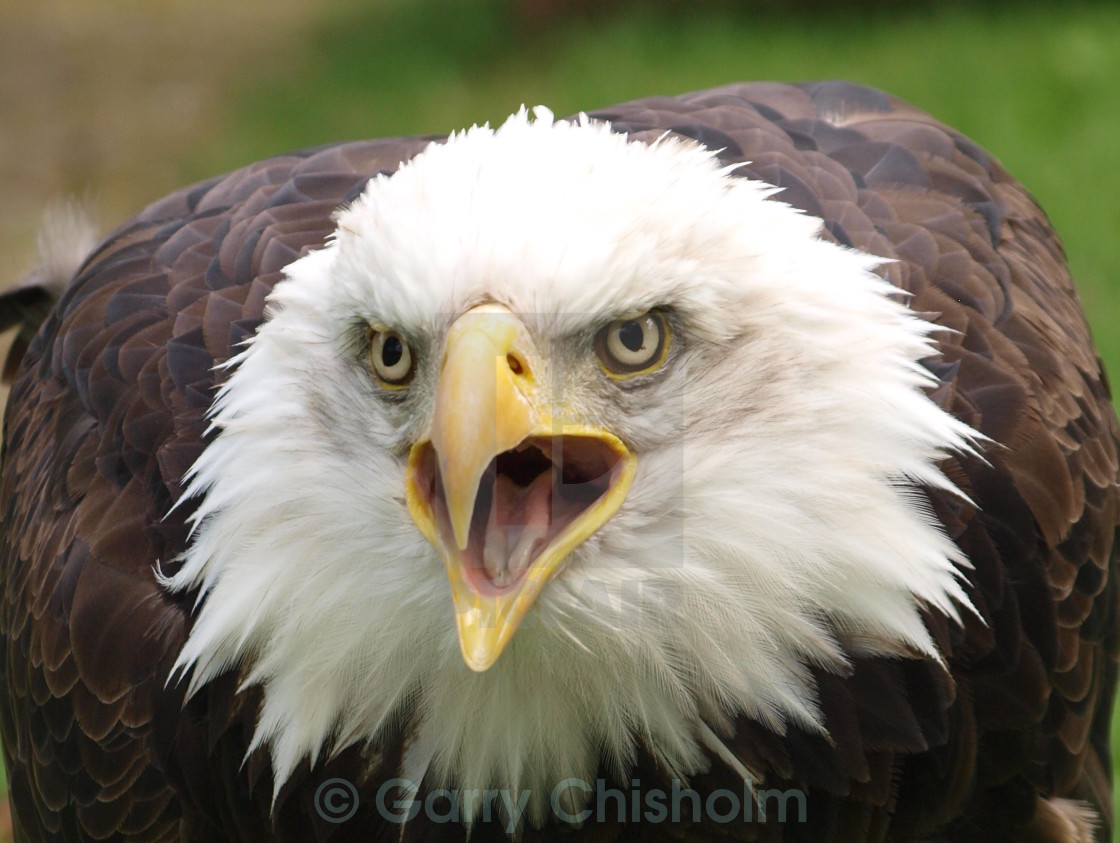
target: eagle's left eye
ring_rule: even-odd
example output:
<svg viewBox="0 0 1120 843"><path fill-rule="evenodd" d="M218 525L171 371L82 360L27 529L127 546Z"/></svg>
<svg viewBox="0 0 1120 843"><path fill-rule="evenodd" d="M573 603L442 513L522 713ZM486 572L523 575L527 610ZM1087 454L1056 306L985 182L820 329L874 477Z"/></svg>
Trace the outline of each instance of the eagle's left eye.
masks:
<svg viewBox="0 0 1120 843"><path fill-rule="evenodd" d="M369 354L371 366L381 386L386 389L397 390L406 388L414 373L414 358L406 340L399 332L386 328L375 327L370 330Z"/></svg>
<svg viewBox="0 0 1120 843"><path fill-rule="evenodd" d="M664 363L668 352L670 332L665 316L660 311L652 310L638 316L613 321L600 330L595 339L595 350L607 375L617 378L626 378L654 371Z"/></svg>

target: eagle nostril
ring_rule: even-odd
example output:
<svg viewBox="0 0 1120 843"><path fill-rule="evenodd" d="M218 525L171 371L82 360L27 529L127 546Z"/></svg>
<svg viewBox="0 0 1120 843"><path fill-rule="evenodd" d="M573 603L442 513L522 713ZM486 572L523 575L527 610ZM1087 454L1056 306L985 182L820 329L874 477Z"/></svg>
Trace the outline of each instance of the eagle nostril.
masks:
<svg viewBox="0 0 1120 843"><path fill-rule="evenodd" d="M520 358L516 355L510 352L506 357L507 364L514 375L518 375L522 374L526 367Z"/></svg>

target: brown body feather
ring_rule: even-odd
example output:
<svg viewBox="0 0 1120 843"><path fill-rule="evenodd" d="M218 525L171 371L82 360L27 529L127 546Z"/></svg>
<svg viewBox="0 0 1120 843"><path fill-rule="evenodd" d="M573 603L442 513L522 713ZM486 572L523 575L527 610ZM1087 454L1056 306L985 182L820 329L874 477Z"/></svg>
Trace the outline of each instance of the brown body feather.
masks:
<svg viewBox="0 0 1120 843"><path fill-rule="evenodd" d="M978 146L914 108L871 89L830 82L816 85L741 84L681 97L640 100L591 114L638 139L651 140L668 131L695 138L749 175L783 188L779 198L825 220L827 237L889 259L884 275L912 295L911 306L955 332L939 334L942 357L927 363L939 380L934 400L999 444L980 459L952 457L945 469L978 506L927 490L938 518L969 557L968 593L979 613L958 626L934 614L926 618L949 668L915 659L862 658L849 676L817 676L830 742L794 728L782 737L743 719L727 745L772 788L800 788L808 794L806 822L628 824L620 822L527 830L522 839L895 841L1076 841L1089 808L1102 818L1093 839L1107 841L1111 824L1109 726L1118 652L1118 430L1109 390L1056 236L1030 195ZM256 714L256 694L236 694L233 674L212 683L187 704L167 675L191 625L192 597L172 597L156 584L155 566L170 572L187 541L188 505L167 514L183 492L182 477L206 446L205 417L221 374L214 371L261 322L266 297L288 263L325 242L334 209L356 196L371 174L390 171L425 147L424 138L350 143L281 156L175 193L116 230L92 252L27 350L5 417L0 550L0 727L18 840L464 840L463 826L415 821L402 828L377 815L373 793L398 770L393 739L376 758L354 746L327 763L299 768L271 809L271 769L260 750L242 763ZM358 813L345 824L326 824L313 809L314 790L332 776L363 784ZM739 785L717 764L691 784L698 791ZM668 786L657 767L640 758L632 778ZM506 840L500 823L474 827L472 841Z"/></svg>

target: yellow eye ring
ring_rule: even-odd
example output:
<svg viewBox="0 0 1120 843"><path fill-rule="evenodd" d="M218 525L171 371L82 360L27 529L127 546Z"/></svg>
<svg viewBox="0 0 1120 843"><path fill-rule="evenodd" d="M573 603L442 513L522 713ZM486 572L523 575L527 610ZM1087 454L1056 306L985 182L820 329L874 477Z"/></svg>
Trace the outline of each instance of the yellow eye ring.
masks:
<svg viewBox="0 0 1120 843"><path fill-rule="evenodd" d="M407 388L412 379L415 369L415 360L409 345L403 336L397 331L379 326L372 326L369 332L369 358L371 368L381 386L388 390L401 390Z"/></svg>
<svg viewBox="0 0 1120 843"><path fill-rule="evenodd" d="M625 379L653 372L663 365L667 357L670 344L670 332L668 323L663 313L652 310L636 316L612 321L601 329L595 337L594 347L603 369L608 376L617 379Z"/></svg>

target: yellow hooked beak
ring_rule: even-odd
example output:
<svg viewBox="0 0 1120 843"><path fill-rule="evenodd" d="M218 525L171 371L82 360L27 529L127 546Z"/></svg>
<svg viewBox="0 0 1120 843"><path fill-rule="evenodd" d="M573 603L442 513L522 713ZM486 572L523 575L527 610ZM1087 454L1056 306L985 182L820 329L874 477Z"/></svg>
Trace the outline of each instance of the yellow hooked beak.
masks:
<svg viewBox="0 0 1120 843"><path fill-rule="evenodd" d="M499 305L483 305L463 314L451 327L445 344L430 435L416 444L410 453L406 492L409 511L421 531L439 551L449 576L463 659L472 670L485 671L495 663L546 582L555 575L566 556L615 515L627 493L636 468L636 458L616 436L601 428L561 421L552 415L553 399L534 376L539 359L526 328L514 314Z"/></svg>

